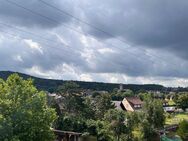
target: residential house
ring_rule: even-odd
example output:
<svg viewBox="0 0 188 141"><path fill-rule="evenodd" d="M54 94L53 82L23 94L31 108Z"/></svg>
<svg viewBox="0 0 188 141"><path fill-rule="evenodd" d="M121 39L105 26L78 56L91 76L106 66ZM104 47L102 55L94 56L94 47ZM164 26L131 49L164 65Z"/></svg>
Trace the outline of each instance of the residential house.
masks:
<svg viewBox="0 0 188 141"><path fill-rule="evenodd" d="M169 105L169 104L168 100L164 100L162 101L163 103L163 108L165 112L172 113L176 111L176 105L175 104L173 105Z"/></svg>
<svg viewBox="0 0 188 141"><path fill-rule="evenodd" d="M174 106L163 106L164 111L170 113L172 113L176 111L176 107Z"/></svg>
<svg viewBox="0 0 188 141"><path fill-rule="evenodd" d="M125 97L122 102L122 104L124 108L126 111L130 111L133 112L141 109L143 105L143 103L140 99L139 97Z"/></svg>

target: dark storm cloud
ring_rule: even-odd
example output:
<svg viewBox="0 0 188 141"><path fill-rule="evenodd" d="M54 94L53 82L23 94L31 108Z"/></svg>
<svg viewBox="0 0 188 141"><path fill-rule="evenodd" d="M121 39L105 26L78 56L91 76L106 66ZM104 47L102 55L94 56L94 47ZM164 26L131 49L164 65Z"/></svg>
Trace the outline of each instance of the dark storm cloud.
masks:
<svg viewBox="0 0 188 141"><path fill-rule="evenodd" d="M11 70L22 71L25 69L29 69L33 67L33 66L37 66L46 71L52 70L61 65L65 63L68 64L85 66L85 61L80 57L78 52L74 51L74 48L67 47L65 46L57 39L56 44L38 39L35 38L33 39L29 36L24 35L25 37L19 33L17 33L17 37L13 37L12 34L7 34L5 33L0 39L0 60L5 60L0 62L0 70ZM49 33L48 38L50 38L51 37Z"/></svg>
<svg viewBox="0 0 188 141"><path fill-rule="evenodd" d="M31 0L27 1L23 0L1 0L0 5L0 17L2 21L4 21L3 20L7 22L16 24L28 27L34 27L34 26L42 28L50 28L58 26L63 23L65 22L69 22L71 20L70 17L69 17L65 15L59 15L61 14L57 11L51 8L50 8L39 1L37 0ZM74 9L71 6L71 1L67 1L55 0L53 2L49 0L45 2L51 2L54 6L58 8L62 8L69 11L74 13ZM34 11L33 13L29 12L30 11L23 9L25 8ZM45 18L36 14L37 13L49 18ZM22 8L18 7L21 6Z"/></svg>
<svg viewBox="0 0 188 141"><path fill-rule="evenodd" d="M161 77L159 76L166 77L171 77L188 78L188 73L185 68L187 69L188 65L187 61L183 60L180 58L176 57L173 55L163 51L156 51L151 53L155 54L154 53L160 54L161 59L157 58L152 58L143 50L135 50L133 55L133 50L131 51L126 51L125 49L123 53L122 50L117 49L115 53L110 53L102 54L96 51L95 53L97 57L94 59L96 64L97 64L95 69L88 70L91 72L100 73L114 73L127 74L128 76L135 77L143 76L144 77Z"/></svg>
<svg viewBox="0 0 188 141"><path fill-rule="evenodd" d="M188 59L188 53L186 53L188 50L188 15L187 17L188 9L188 0L182 0L178 1L172 0L126 0L115 1L111 0L105 0L102 2L99 0L97 0L86 8L86 17L89 22L101 29L113 35L114 36L110 36L104 33L98 31L92 28L86 28L88 32L99 38L108 38L119 37L124 38L121 40L127 41L133 45L142 46L152 48L156 48L167 49L180 56Z"/></svg>
<svg viewBox="0 0 188 141"><path fill-rule="evenodd" d="M169 80L174 77L183 78L188 78L188 73L186 69L188 66L188 46L188 18L187 14L188 10L188 2L184 0L177 1L173 0L121 0L117 1L111 0L63 0L45 1L77 17L99 29L94 28L65 15L41 3L37 0L31 0L26 2L25 0L10 0L54 20L48 20L19 8L6 2L6 0L1 0L0 7L0 22L9 24L15 27L21 28L21 30L0 24L0 60L5 60L0 62L0 70L9 70L25 72L30 72L37 74L32 68L37 67L43 72L47 73L57 71L55 77L67 71L66 78L74 79L74 77L79 78L77 75L83 73L89 74L91 78L96 78L95 80L103 81L101 76L97 78L97 74L119 74L134 78L139 77L152 78L152 83L154 78L161 78ZM76 32L65 27L64 24L68 25L80 32L83 30L83 34ZM33 35L22 31L23 30L37 34ZM4 32L15 34L11 37ZM104 79L105 81L109 79L110 76ZM105 31L101 33L99 30ZM108 32L108 36L104 32ZM65 68L61 66L65 64Z"/></svg>

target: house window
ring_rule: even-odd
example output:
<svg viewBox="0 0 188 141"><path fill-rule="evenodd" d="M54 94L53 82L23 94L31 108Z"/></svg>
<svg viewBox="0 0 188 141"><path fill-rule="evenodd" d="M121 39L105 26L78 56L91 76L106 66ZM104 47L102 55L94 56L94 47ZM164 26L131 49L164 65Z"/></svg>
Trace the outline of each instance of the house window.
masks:
<svg viewBox="0 0 188 141"><path fill-rule="evenodd" d="M139 104L134 105L135 108L140 108L142 106Z"/></svg>

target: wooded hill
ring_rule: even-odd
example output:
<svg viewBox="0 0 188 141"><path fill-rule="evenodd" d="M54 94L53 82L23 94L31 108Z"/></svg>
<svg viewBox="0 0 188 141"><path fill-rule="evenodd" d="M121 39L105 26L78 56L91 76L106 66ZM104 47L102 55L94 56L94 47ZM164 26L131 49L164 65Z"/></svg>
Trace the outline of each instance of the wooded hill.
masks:
<svg viewBox="0 0 188 141"><path fill-rule="evenodd" d="M25 74L17 72L5 71L0 71L0 78L5 79L3 80L7 79L8 76L14 73L18 73L19 75L25 79L31 78L34 80L34 84L38 89L47 91L52 92L54 92L58 87L58 86L62 85L66 82L72 80L60 80L50 79L46 79L35 77ZM114 88L119 88L119 84L115 83L111 83L93 82L76 81L72 81L76 83L80 86L80 87L84 89L88 89L100 91L107 91L111 92ZM175 88L166 88L165 87L161 85L151 84L145 84L141 85L135 84L123 84L124 89L130 89L135 92L140 91L150 90L155 91L165 91L174 90ZM176 88L176 89L176 90L181 91L187 91L187 88Z"/></svg>

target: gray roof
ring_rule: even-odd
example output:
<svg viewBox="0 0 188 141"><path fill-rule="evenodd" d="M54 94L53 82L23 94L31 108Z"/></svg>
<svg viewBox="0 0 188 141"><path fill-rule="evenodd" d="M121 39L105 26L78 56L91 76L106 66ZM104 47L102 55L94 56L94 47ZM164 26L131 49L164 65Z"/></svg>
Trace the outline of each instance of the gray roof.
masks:
<svg viewBox="0 0 188 141"><path fill-rule="evenodd" d="M122 110L121 103L121 101L112 101L112 103L114 103L116 109L121 110Z"/></svg>

